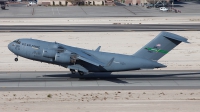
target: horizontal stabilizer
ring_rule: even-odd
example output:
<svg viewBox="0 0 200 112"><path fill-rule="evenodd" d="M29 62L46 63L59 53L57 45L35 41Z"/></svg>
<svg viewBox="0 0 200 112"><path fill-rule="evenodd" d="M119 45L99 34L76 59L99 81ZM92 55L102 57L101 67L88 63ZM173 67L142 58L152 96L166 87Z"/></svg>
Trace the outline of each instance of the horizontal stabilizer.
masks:
<svg viewBox="0 0 200 112"><path fill-rule="evenodd" d="M184 38L178 35L167 32L161 32L164 38L165 37L169 39L173 39L181 42L189 43L186 38Z"/></svg>

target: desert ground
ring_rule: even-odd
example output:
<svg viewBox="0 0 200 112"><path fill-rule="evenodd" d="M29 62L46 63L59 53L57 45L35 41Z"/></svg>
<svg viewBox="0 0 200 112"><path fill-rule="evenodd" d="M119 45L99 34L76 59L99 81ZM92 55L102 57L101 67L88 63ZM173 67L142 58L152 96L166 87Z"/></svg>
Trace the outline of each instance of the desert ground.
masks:
<svg viewBox="0 0 200 112"><path fill-rule="evenodd" d="M76 33L72 32L31 32L21 33L7 32L1 33L0 43L0 50L2 58L0 61L0 71L57 71L68 71L68 69L59 66L43 63L25 59L19 56L19 61L15 63L14 58L16 57L13 53L8 50L7 45L11 42L16 39L23 38L30 38L43 40L53 42L57 42L65 44L72 46L84 48L89 49L95 49L99 46L102 46L100 51L118 53L130 55L134 54L135 52L145 45L157 35L161 32L156 31L154 32L89 32L91 33L85 32L80 32ZM199 38L200 32L198 31L189 31L185 32L179 31L173 31L173 33L180 35L187 38L190 43L182 43L163 57L158 61L168 66L167 68L161 68L167 70L198 70L200 66L200 36Z"/></svg>
<svg viewBox="0 0 200 112"><path fill-rule="evenodd" d="M113 91L115 90L109 91L104 90L98 91L84 91L86 90L81 91L77 90L78 91L25 91L27 92L21 91L12 91L0 92L0 112L21 112L25 111L32 112L73 112L102 112L161 112L159 111L166 112L199 112L200 106L199 108L200 98L200 90L133 90L119 90Z"/></svg>

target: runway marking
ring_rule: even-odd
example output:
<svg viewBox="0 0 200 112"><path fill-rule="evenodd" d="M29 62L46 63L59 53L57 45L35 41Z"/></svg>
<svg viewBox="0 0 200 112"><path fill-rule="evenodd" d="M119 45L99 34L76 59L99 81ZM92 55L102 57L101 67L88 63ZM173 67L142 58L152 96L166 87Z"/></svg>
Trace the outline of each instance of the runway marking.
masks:
<svg viewBox="0 0 200 112"><path fill-rule="evenodd" d="M53 16L54 15L54 11L52 7L51 9L52 9Z"/></svg>
<svg viewBox="0 0 200 112"><path fill-rule="evenodd" d="M85 14L87 15L87 13L82 9L84 8L80 7Z"/></svg>
<svg viewBox="0 0 200 112"><path fill-rule="evenodd" d="M135 15L137 14L135 13L134 12L130 10L125 7L123 8L127 10L130 12Z"/></svg>
<svg viewBox="0 0 200 112"><path fill-rule="evenodd" d="M60 15L60 13L57 7L56 6L58 14Z"/></svg>
<svg viewBox="0 0 200 112"><path fill-rule="evenodd" d="M178 86L180 85L174 80L172 81L175 82L177 85Z"/></svg>

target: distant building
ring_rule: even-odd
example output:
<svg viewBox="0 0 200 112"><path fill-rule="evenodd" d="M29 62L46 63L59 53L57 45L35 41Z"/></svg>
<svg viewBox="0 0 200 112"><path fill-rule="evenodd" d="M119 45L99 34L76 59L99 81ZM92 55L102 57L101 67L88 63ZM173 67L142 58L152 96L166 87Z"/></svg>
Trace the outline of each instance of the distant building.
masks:
<svg viewBox="0 0 200 112"><path fill-rule="evenodd" d="M105 0L84 0L84 5L105 5Z"/></svg>
<svg viewBox="0 0 200 112"><path fill-rule="evenodd" d="M141 5L142 4L147 3L147 0L125 0L125 4L137 5Z"/></svg>
<svg viewBox="0 0 200 112"><path fill-rule="evenodd" d="M38 0L37 3L39 5L53 5L51 6L55 5L60 6L58 5L63 6L69 5L68 4L67 0Z"/></svg>
<svg viewBox="0 0 200 112"><path fill-rule="evenodd" d="M125 4L138 5L143 5L147 3L156 4L158 2L163 2L164 1L168 2L171 0L127 0L123 1L123 0L121 1L125 3Z"/></svg>
<svg viewBox="0 0 200 112"><path fill-rule="evenodd" d="M39 5L46 5L57 6L61 6L72 5L72 3L70 2L67 1L69 0L38 0L37 3ZM83 5L105 5L106 3L106 1L104 0L83 0L78 3L76 4ZM111 0L106 0L109 1L113 1ZM114 4L114 1L113 2Z"/></svg>

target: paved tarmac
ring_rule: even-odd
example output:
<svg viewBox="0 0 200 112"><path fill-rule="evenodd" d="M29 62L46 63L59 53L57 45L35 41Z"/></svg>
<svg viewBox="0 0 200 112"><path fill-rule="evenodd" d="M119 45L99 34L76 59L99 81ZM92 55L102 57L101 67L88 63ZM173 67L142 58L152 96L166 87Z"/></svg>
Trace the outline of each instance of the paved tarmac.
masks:
<svg viewBox="0 0 200 112"><path fill-rule="evenodd" d="M57 90L150 90L155 89L153 90L172 89L200 89L200 70L163 70L142 70L140 71L117 72L111 73L93 73L83 76L79 76L79 74L72 74L68 72L62 71L64 72L31 72L0 72L0 91L22 91Z"/></svg>
<svg viewBox="0 0 200 112"><path fill-rule="evenodd" d="M123 25L107 24L103 25L96 24L92 25L53 25L0 25L0 32L117 32L122 31L120 32L137 31L200 31L200 24L127 24Z"/></svg>

